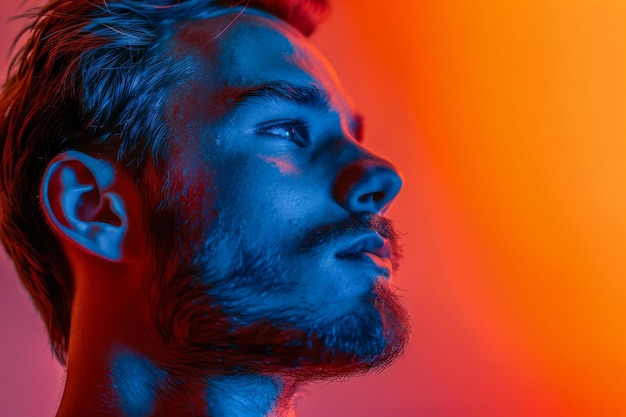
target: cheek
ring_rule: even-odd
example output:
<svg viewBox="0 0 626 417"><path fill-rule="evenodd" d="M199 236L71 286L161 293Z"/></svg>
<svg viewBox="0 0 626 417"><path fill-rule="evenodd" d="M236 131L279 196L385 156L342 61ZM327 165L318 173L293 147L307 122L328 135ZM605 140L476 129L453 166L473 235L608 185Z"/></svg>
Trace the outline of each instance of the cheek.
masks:
<svg viewBox="0 0 626 417"><path fill-rule="evenodd" d="M319 191L321 184L312 180L311 176L305 174L295 159L289 156L270 156L258 154L255 165L259 168L250 173L255 184L254 189L261 191L257 201L262 200L270 215L279 221L282 221L293 226L304 221L320 209Z"/></svg>
<svg viewBox="0 0 626 417"><path fill-rule="evenodd" d="M285 157L271 156L258 154L253 156L245 155L235 155L219 167L220 176L218 196L220 211L224 211L228 217L236 216L246 223L246 227L254 232L259 238L270 235L277 238L284 233L295 234L311 222L313 214L320 211L318 193L314 190L320 186L310 182L310 178L301 171L297 164Z"/></svg>
<svg viewBox="0 0 626 417"><path fill-rule="evenodd" d="M297 176L301 174L301 170L289 158L283 157L269 156L259 155L259 158L264 162L274 167L279 170L280 174L284 176Z"/></svg>
<svg viewBox="0 0 626 417"><path fill-rule="evenodd" d="M198 150L196 146L189 146L178 152L172 152L168 194L173 207L180 216L178 228L183 236L187 236L190 242L201 242L206 238L206 234L217 217L217 211L215 207L215 197L214 176L209 162L202 156L202 152Z"/></svg>

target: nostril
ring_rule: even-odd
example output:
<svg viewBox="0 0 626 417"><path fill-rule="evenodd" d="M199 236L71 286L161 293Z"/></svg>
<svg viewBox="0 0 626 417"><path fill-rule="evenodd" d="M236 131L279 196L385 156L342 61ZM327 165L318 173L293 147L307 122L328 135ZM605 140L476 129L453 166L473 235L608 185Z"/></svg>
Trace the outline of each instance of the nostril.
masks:
<svg viewBox="0 0 626 417"><path fill-rule="evenodd" d="M373 192L364 194L358 197L358 201L362 203L375 202L379 202L383 200L385 196L385 193L381 191L377 191L379 192Z"/></svg>
<svg viewBox="0 0 626 417"><path fill-rule="evenodd" d="M393 166L380 158L356 160L339 171L332 190L334 200L347 210L353 213L376 213L384 211L399 192L403 181Z"/></svg>

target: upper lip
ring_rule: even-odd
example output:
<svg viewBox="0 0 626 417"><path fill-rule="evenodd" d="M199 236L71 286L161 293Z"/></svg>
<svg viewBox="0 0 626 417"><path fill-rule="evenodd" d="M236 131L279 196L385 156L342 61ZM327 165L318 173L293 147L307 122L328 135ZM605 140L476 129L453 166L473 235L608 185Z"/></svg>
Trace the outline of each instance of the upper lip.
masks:
<svg viewBox="0 0 626 417"><path fill-rule="evenodd" d="M371 234L362 235L351 241L349 245L337 252L336 256L340 258L361 253L370 253L385 259L389 259L391 255L391 248L389 240L382 237L376 233Z"/></svg>

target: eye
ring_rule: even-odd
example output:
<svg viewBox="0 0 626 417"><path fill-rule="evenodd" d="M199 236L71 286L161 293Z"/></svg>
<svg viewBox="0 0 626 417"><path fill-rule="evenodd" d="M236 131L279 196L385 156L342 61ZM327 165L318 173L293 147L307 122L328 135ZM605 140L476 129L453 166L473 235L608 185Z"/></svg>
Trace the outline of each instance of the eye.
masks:
<svg viewBox="0 0 626 417"><path fill-rule="evenodd" d="M284 121L273 121L263 125L257 129L257 133L265 136L288 140L293 142L300 147L307 147L310 141L307 124L300 120L286 120Z"/></svg>

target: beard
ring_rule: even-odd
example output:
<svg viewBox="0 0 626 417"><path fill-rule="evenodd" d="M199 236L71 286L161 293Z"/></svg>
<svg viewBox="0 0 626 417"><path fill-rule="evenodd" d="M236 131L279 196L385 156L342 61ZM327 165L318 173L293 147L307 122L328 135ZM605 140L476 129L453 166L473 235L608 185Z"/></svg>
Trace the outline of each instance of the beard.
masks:
<svg viewBox="0 0 626 417"><path fill-rule="evenodd" d="M302 287L295 284L302 282L298 269L286 267L284 248L256 248L243 240L245 228L240 221L229 225L218 224L199 251L192 245L180 245L176 259L162 256L152 276L161 277L150 282L148 292L154 330L159 341L152 355L161 366L173 375L198 376L245 374L281 374L299 382L340 378L383 369L401 355L406 346L410 327L408 313L387 281L380 278L373 280L370 290L350 302L350 307L342 306L342 314L330 315L323 312L336 311L342 300L326 300L316 304L295 302ZM294 251L301 255L311 254L339 238L372 230L389 239L392 245L392 264L397 265L399 254L396 235L390 222L379 216L362 216L314 229L300 239ZM215 255L221 251L229 252L229 262L217 261ZM308 291L315 291L315 282L308 284Z"/></svg>

